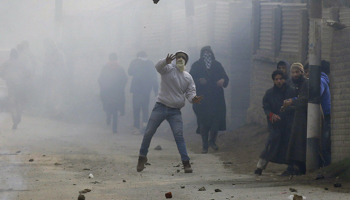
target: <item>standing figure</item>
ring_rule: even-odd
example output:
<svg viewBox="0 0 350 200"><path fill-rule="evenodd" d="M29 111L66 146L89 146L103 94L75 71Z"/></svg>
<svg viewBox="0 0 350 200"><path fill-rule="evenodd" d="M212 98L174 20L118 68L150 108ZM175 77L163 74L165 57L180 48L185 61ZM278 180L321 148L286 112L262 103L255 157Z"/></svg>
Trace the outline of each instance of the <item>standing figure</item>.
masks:
<svg viewBox="0 0 350 200"><path fill-rule="evenodd" d="M154 69L154 63L147 58L146 52L142 51L137 54L137 58L132 61L128 70L128 75L132 77L131 85L130 87L130 91L133 95L133 111L134 127L140 130L146 126L149 115L149 104L150 94L153 89L155 95L159 94L158 93L158 83L156 71ZM140 113L142 110L142 120L143 124L140 128Z"/></svg>
<svg viewBox="0 0 350 200"><path fill-rule="evenodd" d="M10 53L10 59L4 63L1 67L0 77L6 81L8 92L8 98L9 108L12 116L13 124L12 130L16 130L18 125L21 121L21 115L22 111L27 99L27 86L30 79L30 71L26 67L24 63L20 61L18 50L12 49Z"/></svg>
<svg viewBox="0 0 350 200"><path fill-rule="evenodd" d="M153 137L157 129L164 120L167 120L171 128L183 164L185 173L192 173L192 169L189 161L190 159L187 152L185 141L183 135L183 123L180 109L185 106L185 97L191 103L199 103L203 97L196 97L196 88L191 75L185 70L185 66L189 58L187 54L182 51L178 51L175 55L171 54L171 55L168 54L166 58L160 60L156 65L156 69L161 76L160 92L157 97L156 103L153 109L147 125L139 153L139 157L137 167L137 171L140 172L145 168L144 166L147 161L147 156L152 137Z"/></svg>
<svg viewBox="0 0 350 200"><path fill-rule="evenodd" d="M106 112L107 118L106 122L109 126L113 119L112 125L112 129L113 133L117 133L117 128L118 112L121 116L125 116L125 89L127 82L127 77L126 73L122 67L117 63L117 54L112 52L109 56L109 61L102 69L98 81L100 88L100 96L103 106L104 111Z"/></svg>
<svg viewBox="0 0 350 200"><path fill-rule="evenodd" d="M285 80L286 84L292 87L294 87L294 85L290 76L290 64L288 62L284 61L279 61L277 64L277 70L282 70L286 77L285 76Z"/></svg>
<svg viewBox="0 0 350 200"><path fill-rule="evenodd" d="M294 120L293 122L289 144L286 159L292 163L299 168L300 174L306 174L306 152L307 130L307 120L308 98L308 90L309 88L308 83L308 79L304 77L304 69L302 63L294 63L291 67L291 72L292 80L294 84L298 96L293 98L287 99L284 101L283 106L285 109L290 106L295 110Z"/></svg>
<svg viewBox="0 0 350 200"><path fill-rule="evenodd" d="M255 170L255 174L260 175L267 165L269 161L270 162L281 164L290 164L286 159L286 154L289 142L290 135L293 122L294 114L294 110L290 107L286 108L285 110L281 110L285 99L288 99L296 97L296 93L295 89L287 84L285 80L285 75L282 70L275 70L272 74L272 79L274 83L274 86L266 91L262 101L265 114L267 118L268 128L269 132L269 136L264 149L261 154L257 165L257 169ZM292 175L293 171L290 171L286 170Z"/></svg>
<svg viewBox="0 0 350 200"><path fill-rule="evenodd" d="M214 54L210 46L206 46L201 49L200 59L193 64L190 71L196 85L198 95L202 95L206 98L199 104L193 104L193 109L196 115L198 127L196 132L200 134L202 138L202 153L207 154L209 145L215 150L219 150L216 142L218 131L226 130L226 107L223 87L226 88L229 82L229 79L223 67L220 62L216 61Z"/></svg>

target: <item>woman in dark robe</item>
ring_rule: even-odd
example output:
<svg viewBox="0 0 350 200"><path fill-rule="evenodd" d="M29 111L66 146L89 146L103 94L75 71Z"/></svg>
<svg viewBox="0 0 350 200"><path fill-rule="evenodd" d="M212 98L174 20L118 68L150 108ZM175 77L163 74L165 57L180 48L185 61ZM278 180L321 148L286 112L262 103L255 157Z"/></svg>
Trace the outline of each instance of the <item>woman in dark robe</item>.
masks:
<svg viewBox="0 0 350 200"><path fill-rule="evenodd" d="M193 64L190 71L196 85L197 95L204 97L201 104L193 104L193 109L196 115L198 127L196 132L200 134L202 138L203 149L202 153L207 153L210 145L214 150L218 150L216 142L218 131L226 130L226 107L223 88L228 87L229 79L221 63L216 60L213 52L210 46L201 48L200 59Z"/></svg>

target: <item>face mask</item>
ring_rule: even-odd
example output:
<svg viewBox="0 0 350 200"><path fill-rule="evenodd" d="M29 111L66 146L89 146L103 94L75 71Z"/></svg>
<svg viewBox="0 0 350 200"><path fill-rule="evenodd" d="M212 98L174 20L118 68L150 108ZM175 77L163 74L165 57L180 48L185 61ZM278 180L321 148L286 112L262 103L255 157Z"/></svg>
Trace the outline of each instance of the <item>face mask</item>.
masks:
<svg viewBox="0 0 350 200"><path fill-rule="evenodd" d="M181 58L180 58L176 60L176 64L178 69L179 69L179 71L183 72L185 69L185 60Z"/></svg>

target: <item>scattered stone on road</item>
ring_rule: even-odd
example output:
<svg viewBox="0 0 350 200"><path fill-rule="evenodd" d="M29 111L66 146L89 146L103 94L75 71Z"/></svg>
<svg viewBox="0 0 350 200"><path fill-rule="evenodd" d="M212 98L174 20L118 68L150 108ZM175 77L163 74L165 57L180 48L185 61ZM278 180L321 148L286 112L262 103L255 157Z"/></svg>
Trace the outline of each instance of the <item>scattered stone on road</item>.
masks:
<svg viewBox="0 0 350 200"><path fill-rule="evenodd" d="M158 145L153 149L156 150L162 150L162 147L159 145Z"/></svg>
<svg viewBox="0 0 350 200"><path fill-rule="evenodd" d="M206 191L206 188L204 186L200 188L199 187L198 191Z"/></svg>
<svg viewBox="0 0 350 200"><path fill-rule="evenodd" d="M172 193L171 192L167 192L166 194L165 192L165 196L167 199L172 198Z"/></svg>
<svg viewBox="0 0 350 200"><path fill-rule="evenodd" d="M63 165L59 163L54 163L54 165L58 166L59 165Z"/></svg>
<svg viewBox="0 0 350 200"><path fill-rule="evenodd" d="M180 188L183 189L186 187L183 185L181 185Z"/></svg>
<svg viewBox="0 0 350 200"><path fill-rule="evenodd" d="M85 189L78 192L81 194L91 192L91 189Z"/></svg>
<svg viewBox="0 0 350 200"><path fill-rule="evenodd" d="M215 192L223 192L219 189L215 189Z"/></svg>
<svg viewBox="0 0 350 200"><path fill-rule="evenodd" d="M33 159L29 159L29 162L33 162L35 160Z"/></svg>
<svg viewBox="0 0 350 200"><path fill-rule="evenodd" d="M293 188L289 188L290 191L293 192L297 192L297 190Z"/></svg>
<svg viewBox="0 0 350 200"><path fill-rule="evenodd" d="M303 196L298 195L294 194L293 199L294 200L303 200Z"/></svg>
<svg viewBox="0 0 350 200"><path fill-rule="evenodd" d="M85 200L85 196L80 194L78 197L78 200Z"/></svg>

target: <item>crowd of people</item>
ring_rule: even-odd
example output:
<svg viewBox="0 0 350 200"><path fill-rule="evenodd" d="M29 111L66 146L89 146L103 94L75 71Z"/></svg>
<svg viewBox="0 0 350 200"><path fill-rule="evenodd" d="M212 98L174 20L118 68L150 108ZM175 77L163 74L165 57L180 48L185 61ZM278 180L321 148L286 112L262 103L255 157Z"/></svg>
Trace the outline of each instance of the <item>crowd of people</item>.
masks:
<svg viewBox="0 0 350 200"><path fill-rule="evenodd" d="M267 90L263 98L263 108L267 118L269 134L265 147L261 154L257 164L257 168L254 173L260 176L269 162L288 165L287 169L281 174L282 176L301 175L306 173L306 157L307 135L307 118L309 94L309 79L308 81L309 70L308 63L304 66L300 63L295 63L290 66L286 61L280 61L277 65L277 70L272 72L273 87ZM320 139L319 166L322 167L328 166L331 162L330 116L331 102L328 76L330 64L326 61L321 62L320 108L322 112L323 126L322 131L319 136Z"/></svg>
<svg viewBox="0 0 350 200"><path fill-rule="evenodd" d="M229 78L220 62L216 60L214 53L210 46L206 46L201 49L199 60L193 63L188 73L185 67L189 60L187 52L179 51L174 54L169 54L155 65L148 57L147 53L143 51L138 52L135 59L131 61L127 72L118 63L117 53L110 53L108 62L102 69L98 78L98 82L100 89L100 97L106 116L106 125L112 125L112 132L117 134L118 124L118 116L124 116L126 99L125 90L128 80L128 76L132 77L130 88L132 96L133 120L134 132L143 134L143 140L140 148L137 171L142 171L147 160L148 149L153 136L163 121L167 120L171 128L186 173L193 173L183 136L183 123L180 109L185 106L185 99L192 103L192 107L197 119L197 132L202 138L202 153L207 154L210 146L216 152L219 148L216 142L218 131L226 130L226 107L224 89L228 86ZM255 174L261 175L269 162L286 164L288 168L281 174L284 176L306 174L306 145L308 94L308 76L309 68L308 64L295 63L290 66L285 60L277 63L277 69L272 72L273 87L267 90L262 101L264 113L266 114L269 134L265 147L261 153ZM28 41L24 41L11 50L9 59L0 66L0 77L6 81L8 91L7 104L13 120L13 131L21 121L21 114L25 106L30 107L37 97L37 91L35 87L37 59L30 50ZM64 55L52 40L45 40L44 44L45 50L44 66L42 76L41 99L46 111L50 115L60 115L65 79L67 71ZM323 127L320 136L320 167L329 165L331 161L330 128L330 111L331 106L328 74L329 70L329 62L322 60L321 69L321 91L320 95L323 120ZM150 97L152 90L156 96L156 103L150 115L149 110ZM157 71L162 79L158 85Z"/></svg>

